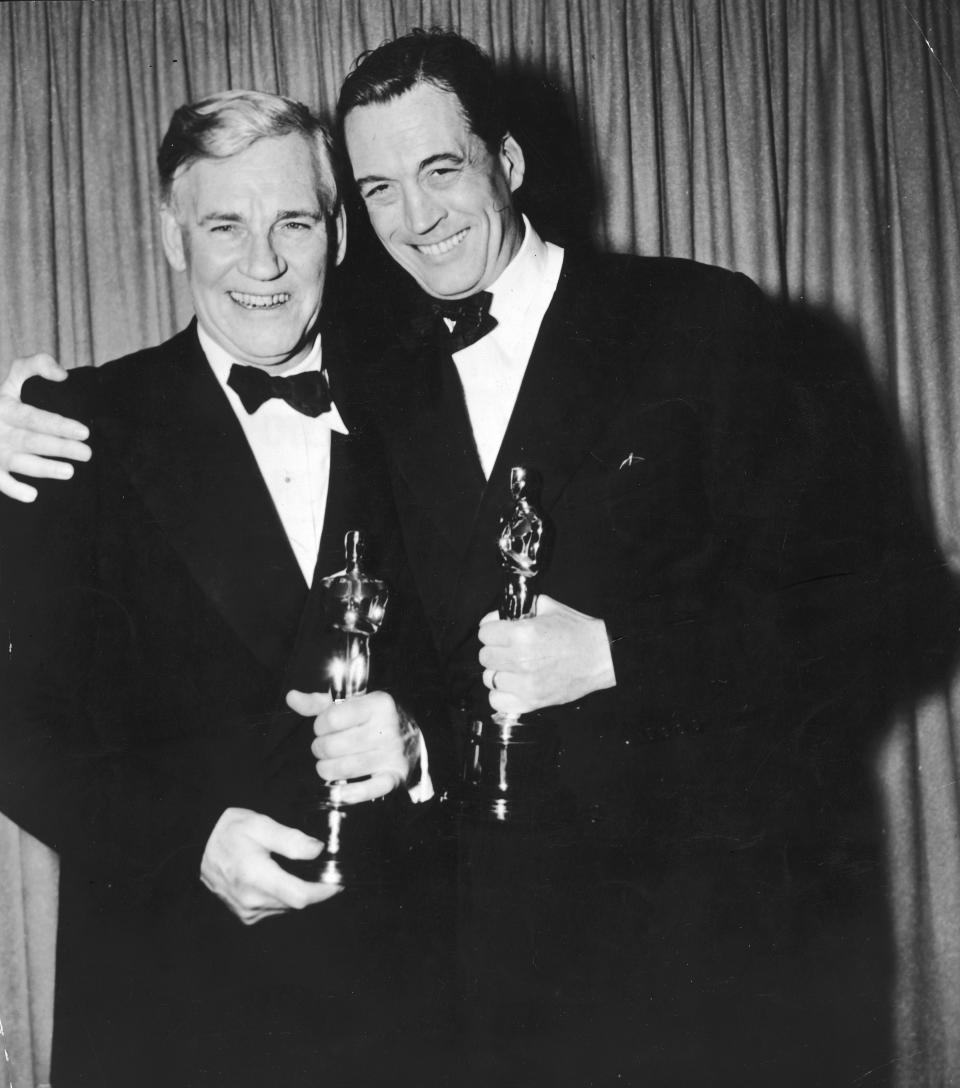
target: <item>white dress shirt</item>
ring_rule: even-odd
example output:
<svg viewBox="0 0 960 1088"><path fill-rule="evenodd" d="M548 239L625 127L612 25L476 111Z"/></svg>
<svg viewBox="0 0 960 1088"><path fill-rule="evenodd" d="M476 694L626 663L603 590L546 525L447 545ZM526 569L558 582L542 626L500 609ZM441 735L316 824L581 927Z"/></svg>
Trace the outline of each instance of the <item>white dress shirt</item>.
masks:
<svg viewBox="0 0 960 1088"><path fill-rule="evenodd" d="M279 398L268 399L252 414L247 412L237 394L227 383L234 360L198 326L201 346L213 371L238 419L259 467L287 537L307 585L311 584L322 533L329 486L331 430L346 435L347 429L334 405L328 413L312 418L298 411ZM309 354L295 366L283 371L284 377L322 369L322 349L319 336Z"/></svg>
<svg viewBox="0 0 960 1088"><path fill-rule="evenodd" d="M474 437L484 474L488 479L495 462L544 316L557 286L563 261L563 249L541 239L524 215L524 238L519 250L507 267L487 290L493 295L490 310L498 325L484 337L452 355L460 376Z"/></svg>
<svg viewBox="0 0 960 1088"><path fill-rule="evenodd" d="M311 585L322 533L329 488L331 433L349 434L334 404L329 412L313 418L298 411L279 398L268 399L253 413L247 413L238 395L227 383L234 359L198 325L198 335L203 352L242 428L258 465L307 586ZM415 803L431 799L434 792L430 776L426 744L420 735L421 776L417 784L407 791ZM300 363L282 372L286 376L322 369L322 348L319 336L309 354Z"/></svg>

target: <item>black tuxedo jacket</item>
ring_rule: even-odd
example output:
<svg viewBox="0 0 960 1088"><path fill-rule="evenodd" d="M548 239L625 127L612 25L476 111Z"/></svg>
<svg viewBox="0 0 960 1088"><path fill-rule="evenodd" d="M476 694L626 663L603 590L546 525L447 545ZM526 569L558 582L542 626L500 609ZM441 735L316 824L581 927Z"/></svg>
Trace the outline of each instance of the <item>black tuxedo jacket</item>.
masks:
<svg viewBox="0 0 960 1088"><path fill-rule="evenodd" d="M840 1079L886 1060L881 825L872 803L866 757L889 703L884 693L903 666L926 605L955 599L930 547L899 549L903 534L870 472L859 426L827 415L769 304L745 277L684 261L567 254L489 481L482 474L455 366L431 316L420 314L394 344L352 375L373 408L386 450L407 550L444 668L448 693L466 718L489 710L478 659L477 621L497 606L502 578L496 544L498 519L509 502L509 468L522 464L541 479L539 502L553 534L538 590L607 623L617 687L547 713L561 726L561 779L573 802L574 819L512 836L507 827L462 837L461 879L469 884L461 936L466 989L505 1066L479 1063L489 1076L530 1059L529 1083L584 1083L595 1076L662 1083L808 1083L811 1068ZM832 996L840 991L851 1010L829 1055L805 1044L828 1029Z"/></svg>
<svg viewBox="0 0 960 1088"><path fill-rule="evenodd" d="M61 865L54 1071L57 1084L251 1083L267 1069L285 1083L314 1082L318 1068L337 1069L337 1051L377 1022L377 984L366 976L391 975L390 960L381 961L377 894L347 893L328 903L245 929L198 881L205 842L224 808L240 805L296 825L298 800L315 780L308 723L284 709L288 689L324 690L321 638L315 625L320 577L343 568L343 533L360 527L371 542L370 564L394 585L395 599L374 652L374 683L390 687L389 663L406 679L407 701L430 735L429 654L419 654L416 603L409 598L382 458L355 414L349 437L332 434L330 488L313 592L309 593L246 440L202 353L193 326L167 343L99 368L75 371L62 387L29 387L37 401L88 422L96 452L68 486L45 488L33 508L4 508L3 595L9 656L3 676L3 761L0 802L13 819L59 852ZM338 348L331 331L323 349L332 361ZM443 737L429 743L441 768ZM355 1027L338 1026L339 1008Z"/></svg>
<svg viewBox="0 0 960 1088"><path fill-rule="evenodd" d="M497 605L502 579L496 546L497 520L509 503L509 468L521 463L541 480L539 503L552 533L538 590L607 623L617 687L551 713L564 724L565 776L572 789L594 800L631 776L632 749L649 740L756 718L796 694L797 633L788 614L789 587L809 575L811 527L800 524L811 467L811 435L795 390L785 381L774 322L758 290L742 276L681 261L623 258L587 259L567 254L557 290L540 330L490 481L482 475L455 367L425 320L366 373L365 390L374 399L410 559L455 700L472 713L485 709L476 633L479 618ZM823 570L833 561L821 552L814 558Z"/></svg>

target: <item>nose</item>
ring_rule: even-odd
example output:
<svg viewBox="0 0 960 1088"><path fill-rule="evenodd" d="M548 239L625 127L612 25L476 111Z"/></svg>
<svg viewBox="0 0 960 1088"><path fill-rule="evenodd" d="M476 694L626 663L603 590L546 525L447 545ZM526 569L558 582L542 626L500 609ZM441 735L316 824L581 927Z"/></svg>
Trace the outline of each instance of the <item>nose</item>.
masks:
<svg viewBox="0 0 960 1088"><path fill-rule="evenodd" d="M282 275L286 269L286 262L276 249L270 231L250 231L248 238L239 270L251 278L265 281L275 279Z"/></svg>
<svg viewBox="0 0 960 1088"><path fill-rule="evenodd" d="M436 201L433 195L418 185L412 185L404 195L404 216L407 229L414 234L425 235L445 217L446 212Z"/></svg>

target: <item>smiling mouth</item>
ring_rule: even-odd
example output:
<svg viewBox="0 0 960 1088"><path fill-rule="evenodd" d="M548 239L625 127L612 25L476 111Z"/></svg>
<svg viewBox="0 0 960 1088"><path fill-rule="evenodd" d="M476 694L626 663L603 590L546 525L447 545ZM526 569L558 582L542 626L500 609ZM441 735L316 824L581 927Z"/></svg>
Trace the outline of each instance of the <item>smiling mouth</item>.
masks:
<svg viewBox="0 0 960 1088"><path fill-rule="evenodd" d="M256 310L269 310L281 306L290 300L291 296L287 291L270 295L264 295L250 294L231 291L228 296L236 303L245 309Z"/></svg>
<svg viewBox="0 0 960 1088"><path fill-rule="evenodd" d="M465 228L460 231L441 241L427 244L415 245L414 248L422 254L429 256L440 256L450 251L458 246L467 235L469 228Z"/></svg>

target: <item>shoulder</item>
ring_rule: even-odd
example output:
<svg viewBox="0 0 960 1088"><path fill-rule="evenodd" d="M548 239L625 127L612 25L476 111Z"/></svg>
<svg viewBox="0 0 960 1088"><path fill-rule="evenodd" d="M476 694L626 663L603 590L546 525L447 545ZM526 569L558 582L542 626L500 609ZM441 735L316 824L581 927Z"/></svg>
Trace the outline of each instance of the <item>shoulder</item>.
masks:
<svg viewBox="0 0 960 1088"><path fill-rule="evenodd" d="M165 368L179 361L186 363L195 358L199 348L193 324L162 344L138 351L98 366L77 368L70 371L66 380L58 383L34 377L24 384L21 396L24 403L87 422L102 411L107 404L131 406L136 403L150 400L162 386L166 377Z"/></svg>
<svg viewBox="0 0 960 1088"><path fill-rule="evenodd" d="M666 351L681 367L684 355L693 358L743 353L745 343L766 351L781 337L778 308L749 277L736 271L679 258L568 252L551 310L554 327L574 328L600 341L607 347L643 345Z"/></svg>
<svg viewBox="0 0 960 1088"><path fill-rule="evenodd" d="M558 293L571 292L595 301L607 314L633 310L639 305L662 307L664 313L671 314L681 311L712 312L731 306L749 309L764 305L764 297L756 284L742 273L686 259L666 257L646 257L627 254L595 253L574 250L565 252Z"/></svg>

